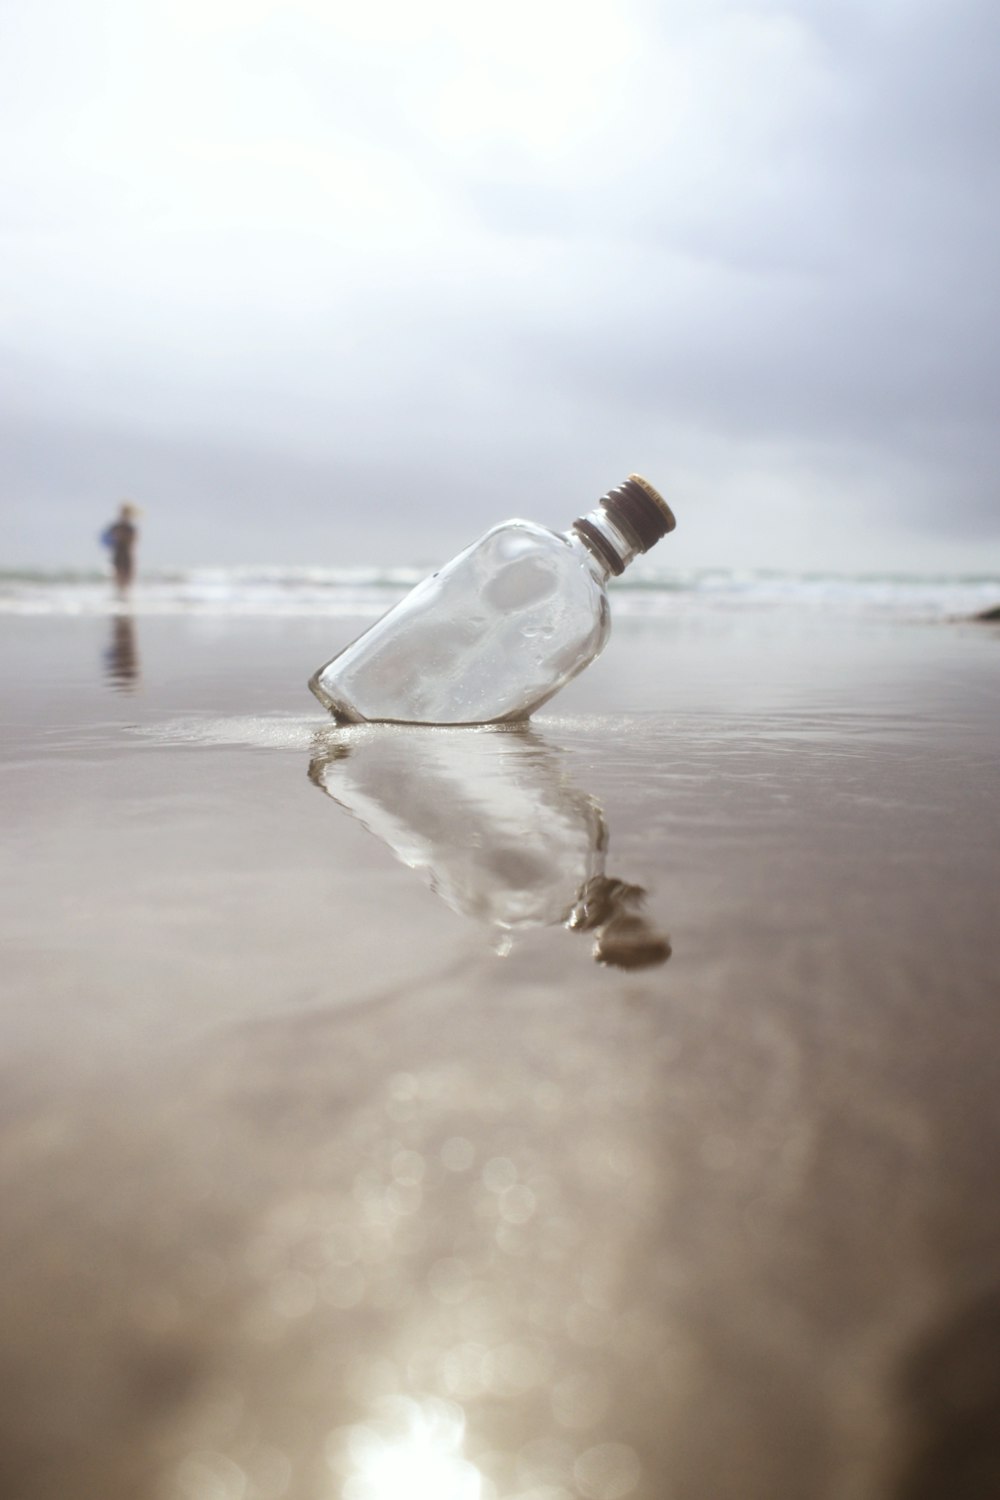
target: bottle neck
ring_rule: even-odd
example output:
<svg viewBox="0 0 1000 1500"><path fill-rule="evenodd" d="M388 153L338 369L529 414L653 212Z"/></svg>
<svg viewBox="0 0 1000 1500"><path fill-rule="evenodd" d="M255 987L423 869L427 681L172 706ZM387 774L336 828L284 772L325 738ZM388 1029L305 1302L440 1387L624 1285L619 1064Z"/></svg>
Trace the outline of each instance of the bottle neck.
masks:
<svg viewBox="0 0 1000 1500"><path fill-rule="evenodd" d="M575 520L568 535L574 542L581 543L589 554L598 564L604 578L620 575L639 553L641 549L612 516L607 505L603 501L594 508Z"/></svg>

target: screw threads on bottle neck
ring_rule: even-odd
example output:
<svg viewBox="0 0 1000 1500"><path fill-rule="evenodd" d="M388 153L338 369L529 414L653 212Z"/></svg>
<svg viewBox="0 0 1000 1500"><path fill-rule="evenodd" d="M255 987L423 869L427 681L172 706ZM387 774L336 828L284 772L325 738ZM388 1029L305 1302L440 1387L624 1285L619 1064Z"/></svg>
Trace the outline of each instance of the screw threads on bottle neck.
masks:
<svg viewBox="0 0 1000 1500"><path fill-rule="evenodd" d="M614 577L621 575L634 554L623 557L621 546L615 544L607 534L607 518L603 513L602 508L598 507L587 515L576 519L573 524L573 531L580 536L592 552ZM620 544L621 538L615 540Z"/></svg>
<svg viewBox="0 0 1000 1500"><path fill-rule="evenodd" d="M638 553L647 551L662 537L675 528L676 521L668 505L648 481L637 475L630 475L628 479L602 496L596 507L573 522L573 529L604 564L614 576L619 576Z"/></svg>

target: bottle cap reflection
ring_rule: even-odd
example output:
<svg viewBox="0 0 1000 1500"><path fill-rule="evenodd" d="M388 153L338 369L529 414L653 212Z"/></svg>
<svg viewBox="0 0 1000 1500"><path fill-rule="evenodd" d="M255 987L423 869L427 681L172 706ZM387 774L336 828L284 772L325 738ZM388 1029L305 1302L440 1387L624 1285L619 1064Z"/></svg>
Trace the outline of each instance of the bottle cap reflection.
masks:
<svg viewBox="0 0 1000 1500"><path fill-rule="evenodd" d="M533 731L412 730L381 726L334 731L323 737L309 767L310 779L385 843L402 863L421 873L451 909L509 935L519 929L557 925L594 934L594 961L627 970L663 963L671 954L669 942L642 914L643 888L604 874L608 833L600 805L570 781L563 755Z"/></svg>
<svg viewBox="0 0 1000 1500"><path fill-rule="evenodd" d="M641 912L646 892L640 887L603 875L587 882L565 924L569 929L595 931L594 958L602 964L627 969L646 967L665 962L671 955L670 944L666 937L651 926Z"/></svg>

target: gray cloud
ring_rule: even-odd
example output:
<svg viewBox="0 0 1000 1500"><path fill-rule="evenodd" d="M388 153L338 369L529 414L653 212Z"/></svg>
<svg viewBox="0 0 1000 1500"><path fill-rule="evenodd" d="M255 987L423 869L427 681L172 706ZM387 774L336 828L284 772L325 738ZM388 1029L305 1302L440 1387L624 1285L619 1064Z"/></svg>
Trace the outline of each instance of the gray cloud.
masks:
<svg viewBox="0 0 1000 1500"><path fill-rule="evenodd" d="M85 560L97 514L125 492L145 500L161 557L171 561L432 556L503 514L527 510L554 525L630 467L646 468L678 497L677 559L798 565L986 564L1000 544L995 474L998 454L997 100L988 72L1000 22L971 0L737 6L710 2L634 8L598 89L586 87L597 49L520 68L514 39L449 37L444 11L395 43L388 11L382 34L355 36L322 24L307 3L183 38L142 97L150 50L134 27L110 43L75 19L75 47L107 73L82 86L65 50L50 55L35 35L17 107L28 144L2 212L16 310L3 339L10 384L5 547L12 561ZM50 78L77 80L58 104ZM47 85L29 98L32 69Z"/></svg>

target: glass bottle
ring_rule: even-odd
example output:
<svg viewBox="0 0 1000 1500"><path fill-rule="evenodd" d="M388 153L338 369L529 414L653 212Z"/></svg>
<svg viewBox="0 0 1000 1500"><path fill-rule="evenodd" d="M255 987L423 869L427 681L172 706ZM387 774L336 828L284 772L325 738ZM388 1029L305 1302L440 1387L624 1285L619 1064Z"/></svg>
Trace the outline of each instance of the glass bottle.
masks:
<svg viewBox="0 0 1000 1500"><path fill-rule="evenodd" d="M524 721L603 651L611 628L605 584L676 525L667 503L645 479L633 474L562 534L522 519L499 524L422 582L352 643L316 672L308 686L340 722L386 722L452 725Z"/></svg>

